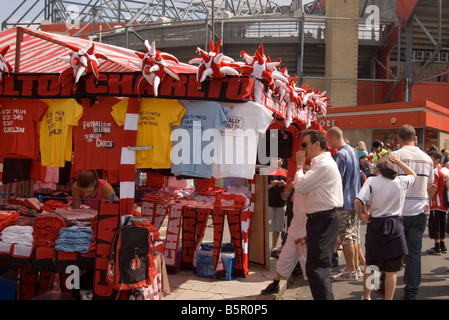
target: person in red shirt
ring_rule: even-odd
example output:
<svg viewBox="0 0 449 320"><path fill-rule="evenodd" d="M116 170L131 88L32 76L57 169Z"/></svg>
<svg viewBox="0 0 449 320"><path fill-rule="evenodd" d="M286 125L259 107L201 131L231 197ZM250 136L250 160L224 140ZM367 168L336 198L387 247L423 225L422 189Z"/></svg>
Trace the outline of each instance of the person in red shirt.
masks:
<svg viewBox="0 0 449 320"><path fill-rule="evenodd" d="M441 255L441 253L447 253L447 249L444 242L445 236L446 214L447 208L444 203L443 197L444 185L449 177L445 176L440 163L443 155L438 151L431 151L429 154L434 164L434 181L430 190L429 189L430 208L430 212L428 224L429 234L430 238L436 242L434 247L426 251L429 255Z"/></svg>

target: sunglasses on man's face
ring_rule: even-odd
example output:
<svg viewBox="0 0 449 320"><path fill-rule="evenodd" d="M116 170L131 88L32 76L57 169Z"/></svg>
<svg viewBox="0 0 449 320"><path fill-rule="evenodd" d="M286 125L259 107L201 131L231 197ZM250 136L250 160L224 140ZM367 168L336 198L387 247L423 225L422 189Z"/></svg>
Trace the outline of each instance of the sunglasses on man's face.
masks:
<svg viewBox="0 0 449 320"><path fill-rule="evenodd" d="M312 143L310 142L303 142L301 145L301 146L303 149L306 148L308 143Z"/></svg>

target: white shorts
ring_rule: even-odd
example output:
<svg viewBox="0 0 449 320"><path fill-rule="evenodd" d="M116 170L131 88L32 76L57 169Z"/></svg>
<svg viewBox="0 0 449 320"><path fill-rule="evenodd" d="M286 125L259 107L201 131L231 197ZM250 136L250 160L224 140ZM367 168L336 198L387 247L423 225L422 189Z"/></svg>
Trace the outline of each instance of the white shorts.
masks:
<svg viewBox="0 0 449 320"><path fill-rule="evenodd" d="M284 228L285 222L285 207L268 207L268 231L271 232L282 232L286 229Z"/></svg>
<svg viewBox="0 0 449 320"><path fill-rule="evenodd" d="M287 238L285 243L281 251L279 258L277 262L277 268L276 270L282 277L287 278L291 275L299 259L299 260L303 274L304 280L307 280L305 265L306 266L307 249L307 245L299 242L295 245L295 240L287 234Z"/></svg>

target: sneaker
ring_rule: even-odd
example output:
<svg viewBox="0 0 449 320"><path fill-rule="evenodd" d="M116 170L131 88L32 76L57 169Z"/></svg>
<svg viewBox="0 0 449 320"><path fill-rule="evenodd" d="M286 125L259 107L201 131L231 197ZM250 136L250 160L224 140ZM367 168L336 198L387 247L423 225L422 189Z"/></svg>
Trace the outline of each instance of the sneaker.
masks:
<svg viewBox="0 0 449 320"><path fill-rule="evenodd" d="M367 298L363 296L362 295L361 300L371 300L371 298Z"/></svg>
<svg viewBox="0 0 449 320"><path fill-rule="evenodd" d="M426 251L427 254L432 255L437 255L437 256L441 255L441 250L439 249L435 249L435 247L432 248Z"/></svg>
<svg viewBox="0 0 449 320"><path fill-rule="evenodd" d="M264 295L268 295L275 294L279 292L279 281L273 281L272 283L268 285L265 289L261 290L261 294Z"/></svg>
<svg viewBox="0 0 449 320"><path fill-rule="evenodd" d="M330 277L333 279L331 280L340 281L345 281L358 280L358 276L356 271L351 272L343 271L337 275Z"/></svg>
<svg viewBox="0 0 449 320"><path fill-rule="evenodd" d="M442 247L444 248L441 248L441 252L442 254L446 254L448 252L446 247Z"/></svg>
<svg viewBox="0 0 449 320"><path fill-rule="evenodd" d="M364 271L364 265L362 270L359 265L356 270L358 278L359 277L363 277ZM340 268L340 272L344 272L346 271L346 267L341 269Z"/></svg>

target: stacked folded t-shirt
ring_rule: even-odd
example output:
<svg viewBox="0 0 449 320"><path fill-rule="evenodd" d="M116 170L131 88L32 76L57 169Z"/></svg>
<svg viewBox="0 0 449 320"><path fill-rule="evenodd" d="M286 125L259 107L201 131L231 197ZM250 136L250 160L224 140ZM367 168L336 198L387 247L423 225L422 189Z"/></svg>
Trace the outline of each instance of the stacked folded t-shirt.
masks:
<svg viewBox="0 0 449 320"><path fill-rule="evenodd" d="M21 226L11 225L13 226L6 227L1 233L1 240L4 242L10 243L21 244L32 246L33 244L33 227L29 226Z"/></svg>
<svg viewBox="0 0 449 320"><path fill-rule="evenodd" d="M93 237L93 233L91 227L76 226L73 226L60 229L59 236L55 243L56 243L55 249L67 252L74 252L87 253L92 243Z"/></svg>
<svg viewBox="0 0 449 320"><path fill-rule="evenodd" d="M39 216L34 219L33 226L33 234L34 240L33 245L37 247L46 247L51 248L55 246L55 242L59 236L59 232L63 227L67 227L66 222L61 218L57 216Z"/></svg>

